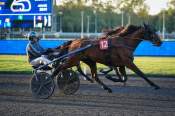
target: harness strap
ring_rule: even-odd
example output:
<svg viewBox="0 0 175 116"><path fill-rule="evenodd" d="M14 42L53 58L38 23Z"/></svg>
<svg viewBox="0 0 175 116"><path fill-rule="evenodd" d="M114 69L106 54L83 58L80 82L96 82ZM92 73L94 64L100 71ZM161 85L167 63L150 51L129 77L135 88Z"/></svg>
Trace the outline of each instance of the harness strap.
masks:
<svg viewBox="0 0 175 116"><path fill-rule="evenodd" d="M105 63L106 61L109 65L111 62L111 54L112 50L111 52L112 44L112 43L111 39L107 39L108 43L108 45L107 54L105 60L106 60Z"/></svg>
<svg viewBox="0 0 175 116"><path fill-rule="evenodd" d="M115 47L125 47L131 50L134 50L134 48L126 45L120 44L116 45L112 45Z"/></svg>

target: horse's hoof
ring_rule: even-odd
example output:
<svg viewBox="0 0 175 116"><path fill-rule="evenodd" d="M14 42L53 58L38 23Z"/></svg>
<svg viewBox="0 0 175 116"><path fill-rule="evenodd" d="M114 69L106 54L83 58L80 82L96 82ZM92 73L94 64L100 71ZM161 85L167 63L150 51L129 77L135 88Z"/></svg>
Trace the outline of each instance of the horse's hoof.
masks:
<svg viewBox="0 0 175 116"><path fill-rule="evenodd" d="M89 81L92 83L94 83L94 81L92 80Z"/></svg>
<svg viewBox="0 0 175 116"><path fill-rule="evenodd" d="M122 82L124 87L126 87L126 82Z"/></svg>
<svg viewBox="0 0 175 116"><path fill-rule="evenodd" d="M109 75L106 75L106 78L111 79L109 78L113 78Z"/></svg>
<svg viewBox="0 0 175 116"><path fill-rule="evenodd" d="M108 89L108 93L112 93L112 90L110 89Z"/></svg>
<svg viewBox="0 0 175 116"><path fill-rule="evenodd" d="M107 92L112 93L112 90L110 88L106 87L104 87L102 86L103 89L109 91Z"/></svg>
<svg viewBox="0 0 175 116"><path fill-rule="evenodd" d="M159 86L155 86L154 89L157 90L161 88Z"/></svg>
<svg viewBox="0 0 175 116"><path fill-rule="evenodd" d="M90 83L94 83L94 81L93 80L88 78L84 78L84 80L86 80L90 82Z"/></svg>

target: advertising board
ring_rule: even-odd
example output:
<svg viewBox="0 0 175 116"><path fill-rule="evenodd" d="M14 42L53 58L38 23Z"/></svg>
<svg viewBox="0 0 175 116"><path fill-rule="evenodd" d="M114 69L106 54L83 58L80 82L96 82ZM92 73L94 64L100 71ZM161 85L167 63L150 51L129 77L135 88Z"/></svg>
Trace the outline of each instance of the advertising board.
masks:
<svg viewBox="0 0 175 116"><path fill-rule="evenodd" d="M52 0L1 0L0 3L0 28L23 27L21 28L34 27L51 27L51 23L52 5Z"/></svg>

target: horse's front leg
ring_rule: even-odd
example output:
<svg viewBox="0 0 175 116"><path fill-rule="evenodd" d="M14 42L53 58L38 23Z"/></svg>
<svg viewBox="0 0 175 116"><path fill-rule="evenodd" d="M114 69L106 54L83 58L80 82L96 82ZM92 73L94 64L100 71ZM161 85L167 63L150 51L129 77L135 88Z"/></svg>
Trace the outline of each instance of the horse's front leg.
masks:
<svg viewBox="0 0 175 116"><path fill-rule="evenodd" d="M95 61L94 63L89 64L91 70L92 78L94 78L96 82L100 84L100 86L101 84L104 90L108 90L109 93L112 93L112 90L99 79L97 73L97 69Z"/></svg>
<svg viewBox="0 0 175 116"><path fill-rule="evenodd" d="M139 76L143 78L148 84L152 86L156 89L159 89L160 87L146 77L144 73L130 60L126 60L124 61L126 66L127 67L133 71Z"/></svg>
<svg viewBox="0 0 175 116"><path fill-rule="evenodd" d="M80 63L77 65L77 70L80 74L84 76L86 80L91 81L89 82L93 83L93 80L85 74L82 70Z"/></svg>

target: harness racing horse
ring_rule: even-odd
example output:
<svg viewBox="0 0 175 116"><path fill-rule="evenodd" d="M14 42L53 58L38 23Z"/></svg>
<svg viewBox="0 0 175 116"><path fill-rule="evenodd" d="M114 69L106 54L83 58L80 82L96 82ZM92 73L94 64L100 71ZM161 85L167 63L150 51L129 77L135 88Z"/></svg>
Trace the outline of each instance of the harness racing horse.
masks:
<svg viewBox="0 0 175 116"><path fill-rule="evenodd" d="M117 67L109 67L109 70L105 71L104 72L101 68L100 72L104 74L106 75L104 76L108 79L113 81L114 82L125 82L127 81L127 77L125 69L125 67L121 66L119 67L119 71ZM112 36L119 36L121 32L124 33L124 31L123 31L125 28L121 26L122 27L117 27L116 29L110 30L106 30L105 35L97 39L103 40L101 39L107 39ZM85 77L85 79L91 82L93 82L93 80L85 74L82 70L81 65L78 65L77 68L78 72ZM116 74L119 78L120 79L113 78L109 75L107 74L113 70L114 69ZM132 26L127 26L130 27Z"/></svg>
<svg viewBox="0 0 175 116"><path fill-rule="evenodd" d="M106 71L101 71L104 75L105 73L105 76L106 78L115 82L126 82L127 78L126 71L125 72L125 67L121 66L119 67L119 71L117 67L108 67L110 68L109 70L105 72ZM128 32L126 30L128 30L136 26L130 25L129 25L127 29L126 29L123 27L117 27L117 28L112 30L108 30L103 37L97 38L101 40L102 39L106 39L112 36L117 36L121 34L119 33L127 35L124 33ZM57 48L60 52L60 55L59 56L63 55L68 53L69 47L69 46L73 41L77 41L76 40L73 40L66 42L62 45L57 47L56 50ZM80 74L84 76L86 80L91 81L89 82L93 83L93 80L83 72L80 64L78 65L77 66L77 70ZM120 79L113 78L109 75L106 74L108 73L114 69L116 73L116 74L119 78Z"/></svg>
<svg viewBox="0 0 175 116"><path fill-rule="evenodd" d="M109 69L105 71L102 69L99 71L104 74L105 74L105 77L110 80L114 82L123 82L125 85L126 80L127 82L127 77L126 73L125 66L123 66L113 67L109 66ZM98 38L101 40L102 39L109 39L107 38L118 36L123 37L128 35L132 33L138 29L140 27L132 25L129 25L125 27L120 26L122 27L117 27L117 28L112 30L106 31L106 35L102 37ZM80 73L81 74L87 79L85 80L90 80L88 81L93 82L82 70L80 64L79 66L78 64L77 69ZM118 79L116 78L111 77L111 76L107 74L113 70L113 68L115 72L118 77Z"/></svg>
<svg viewBox="0 0 175 116"><path fill-rule="evenodd" d="M114 82L123 82L125 85L126 80L127 82L127 77L126 73L125 66L111 67L109 65L109 69L105 71L102 69L99 71L104 74L105 74L105 77L110 80ZM125 27L119 27L115 29L111 30L106 33L106 38L108 38L112 36L112 37L119 36L123 38L124 37L132 33L138 29L140 27L133 25L129 25ZM118 78L114 78L107 74L113 70L113 68L116 74L119 78L117 79Z"/></svg>
<svg viewBox="0 0 175 116"><path fill-rule="evenodd" d="M143 78L147 83L157 89L160 87L154 83L146 77L142 71L134 64L133 59L133 53L134 51L141 41L146 40L159 47L162 43L160 38L156 33L156 32L151 26L144 24L144 25L139 27L139 29L138 29L131 34L128 35L123 38L119 36L114 38L109 38L108 40L110 44L109 43L109 48L106 50L101 50L99 47L99 41L101 41L97 39L93 40L81 39L76 39L78 40L72 42L69 47L69 51L72 51L88 45L92 45L91 47L85 50L78 54L75 54L67 58L62 64L58 65L52 75L53 77L57 75L60 71L78 65L81 60L89 66L91 70L92 78L96 80L101 86L102 84L103 89L109 91L107 92L112 92L112 90L99 79L97 74L97 70L96 63L100 63L105 65L114 67L121 66L125 66L133 71L139 76ZM107 59L105 58L109 59L111 60L105 60ZM79 44L76 43L78 42Z"/></svg>

